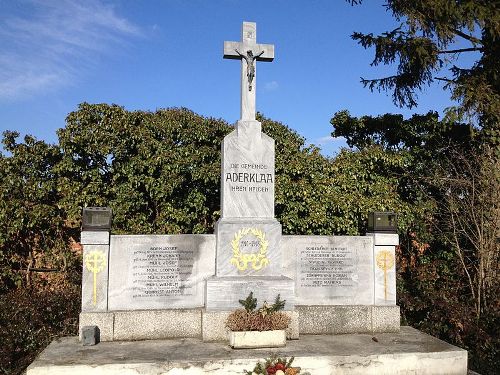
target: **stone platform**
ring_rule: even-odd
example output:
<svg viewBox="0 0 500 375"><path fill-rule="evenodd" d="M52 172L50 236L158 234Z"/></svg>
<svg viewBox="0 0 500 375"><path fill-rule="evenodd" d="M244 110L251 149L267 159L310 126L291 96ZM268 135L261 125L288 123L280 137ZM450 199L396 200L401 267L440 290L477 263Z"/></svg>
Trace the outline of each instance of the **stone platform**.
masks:
<svg viewBox="0 0 500 375"><path fill-rule="evenodd" d="M215 311L209 312L204 309L172 309L170 310L142 310L98 312L81 312L79 322L79 332L85 326L99 326L101 341L154 340L186 338L201 338L205 341L227 341L228 333L225 322L231 311ZM399 306L368 306L360 305L342 306L296 306L296 311L284 311L291 317L291 323L287 332L288 339L299 339L299 333L317 335L367 333L398 332L400 328L400 311Z"/></svg>
<svg viewBox="0 0 500 375"><path fill-rule="evenodd" d="M27 369L27 375L98 374L134 375L155 374L202 374L207 373L220 375L233 374L243 374L244 369L251 370L257 361L269 356L271 349L231 350L227 343L207 343L195 338L180 339L118 342L103 342L95 346L82 346L77 337L65 337L51 343ZM295 356L294 365L298 366L314 375L341 374L467 374L467 352L409 327L402 327L399 333L361 334L331 335L301 335L299 340L288 341L286 347L274 350L277 354L288 357Z"/></svg>

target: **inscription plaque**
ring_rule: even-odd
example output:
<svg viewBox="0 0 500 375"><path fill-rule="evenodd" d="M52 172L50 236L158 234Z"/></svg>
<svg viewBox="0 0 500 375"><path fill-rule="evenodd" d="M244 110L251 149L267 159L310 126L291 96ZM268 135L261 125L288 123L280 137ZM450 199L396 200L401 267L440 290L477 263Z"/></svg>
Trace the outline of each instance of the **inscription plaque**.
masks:
<svg viewBox="0 0 500 375"><path fill-rule="evenodd" d="M299 251L299 279L300 287L305 288L320 288L327 287L331 288L330 295L335 296L351 296L355 293L354 288L358 279L357 256L355 249L344 247L329 246L321 245L316 246L305 246L305 248Z"/></svg>
<svg viewBox="0 0 500 375"><path fill-rule="evenodd" d="M152 235L122 236L112 235L110 245L108 310L156 309L177 308L191 308L204 306L204 293L205 279L215 273L215 235Z"/></svg>
<svg viewBox="0 0 500 375"><path fill-rule="evenodd" d="M190 296L195 294L194 288L193 284L188 282L191 274L196 273L194 258L195 252L191 249L180 249L176 246L153 246L149 248L135 250L132 265L134 289L133 299L137 299L150 298L156 296Z"/></svg>
<svg viewBox="0 0 500 375"><path fill-rule="evenodd" d="M374 303L373 241L370 237L352 236L283 236L281 243L283 258L284 275L296 279L296 305L369 305Z"/></svg>
<svg viewBox="0 0 500 375"><path fill-rule="evenodd" d="M229 171L224 173L224 183L229 185L230 192L240 192L263 193L269 192L273 189L274 177L274 172L269 165L261 163L262 164L240 163L231 163Z"/></svg>

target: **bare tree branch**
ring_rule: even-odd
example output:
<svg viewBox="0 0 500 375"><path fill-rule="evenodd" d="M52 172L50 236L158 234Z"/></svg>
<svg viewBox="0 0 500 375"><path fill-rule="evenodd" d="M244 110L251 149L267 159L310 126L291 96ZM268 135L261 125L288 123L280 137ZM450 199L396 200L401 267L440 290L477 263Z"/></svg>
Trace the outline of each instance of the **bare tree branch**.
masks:
<svg viewBox="0 0 500 375"><path fill-rule="evenodd" d="M481 45L483 44L481 40L471 35L465 33L457 29L452 29L453 32L457 35L469 41L475 45L479 44Z"/></svg>
<svg viewBox="0 0 500 375"><path fill-rule="evenodd" d="M438 51L438 54L453 54L467 52L478 51L483 52L483 48L479 47L469 47L471 48L466 48L450 50L444 50Z"/></svg>

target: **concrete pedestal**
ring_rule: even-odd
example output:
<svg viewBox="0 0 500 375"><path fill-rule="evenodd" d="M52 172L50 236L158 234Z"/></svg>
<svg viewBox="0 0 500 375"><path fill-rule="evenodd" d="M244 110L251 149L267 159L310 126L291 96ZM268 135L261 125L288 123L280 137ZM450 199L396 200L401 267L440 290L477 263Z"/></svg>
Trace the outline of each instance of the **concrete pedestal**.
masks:
<svg viewBox="0 0 500 375"><path fill-rule="evenodd" d="M193 338L181 339L120 342L102 342L95 346L82 346L77 337L67 337L52 342L27 369L27 375L78 375L83 374L88 375L177 374L201 374L208 373L220 375L242 374L244 370L252 370L257 361L262 360L270 355L271 349L253 349L231 350L227 343L209 343ZM377 333L375 341L372 334L320 335L301 335L299 340L287 341L286 347L272 350L280 356L295 356L294 364L315 375L344 374L417 374L421 375L436 374L463 375L467 374L467 352L409 327L402 327L399 333Z"/></svg>

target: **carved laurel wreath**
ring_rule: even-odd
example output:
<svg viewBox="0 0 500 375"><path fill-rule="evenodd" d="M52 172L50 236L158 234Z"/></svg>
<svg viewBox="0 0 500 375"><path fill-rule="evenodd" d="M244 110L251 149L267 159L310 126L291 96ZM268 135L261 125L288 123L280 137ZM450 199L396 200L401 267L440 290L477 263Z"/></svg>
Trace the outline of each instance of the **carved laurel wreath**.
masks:
<svg viewBox="0 0 500 375"><path fill-rule="evenodd" d="M250 262L251 266L254 270L259 270L268 265L269 261L267 257L267 250L269 243L265 238L265 233L259 229L255 228L244 228L236 232L231 244L233 252L233 256L230 261L230 263L237 267L241 271L247 270ZM259 251L256 253L242 253L240 249L240 240L244 237L250 234L254 236L259 240Z"/></svg>

